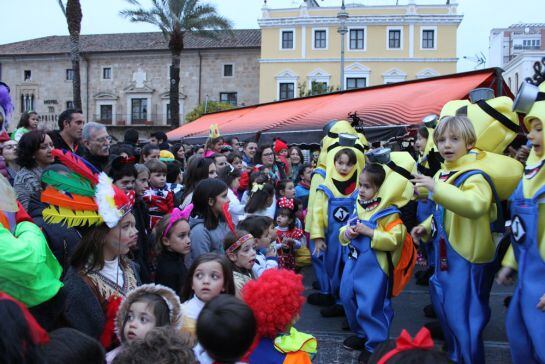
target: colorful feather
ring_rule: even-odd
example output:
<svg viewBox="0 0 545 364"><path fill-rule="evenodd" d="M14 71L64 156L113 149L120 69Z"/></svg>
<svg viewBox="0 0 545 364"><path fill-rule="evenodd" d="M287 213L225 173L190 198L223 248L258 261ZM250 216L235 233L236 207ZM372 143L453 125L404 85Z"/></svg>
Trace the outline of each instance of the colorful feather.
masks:
<svg viewBox="0 0 545 364"><path fill-rule="evenodd" d="M51 154L60 161L64 165L82 177L90 181L95 186L98 182L98 175L99 171L92 165L84 159L68 151L59 149L54 149Z"/></svg>
<svg viewBox="0 0 545 364"><path fill-rule="evenodd" d="M95 192L89 181L83 179L78 175L74 173L64 174L59 173L52 170L48 170L43 173L41 177L42 182L54 187L58 190L89 197L94 197Z"/></svg>
<svg viewBox="0 0 545 364"><path fill-rule="evenodd" d="M59 207L58 209L53 206L49 206L43 210L42 214L45 221L49 223L63 223L69 227L79 227L98 225L102 223L103 221L100 215L95 211L73 211L67 208Z"/></svg>
<svg viewBox="0 0 545 364"><path fill-rule="evenodd" d="M55 206L64 207L68 209L83 211L98 211L98 206L92 198L69 193L64 193L59 191L52 186L48 186L41 194L41 201Z"/></svg>
<svg viewBox="0 0 545 364"><path fill-rule="evenodd" d="M232 217L229 211L229 203L225 203L222 207L223 214L227 224L230 230L235 236L236 238L235 226L233 222Z"/></svg>

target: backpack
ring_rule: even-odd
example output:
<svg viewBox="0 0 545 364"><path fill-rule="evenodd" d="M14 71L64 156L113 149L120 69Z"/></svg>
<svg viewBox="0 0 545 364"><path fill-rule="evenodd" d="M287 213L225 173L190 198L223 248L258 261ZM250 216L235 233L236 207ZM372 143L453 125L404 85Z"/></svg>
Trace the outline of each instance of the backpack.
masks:
<svg viewBox="0 0 545 364"><path fill-rule="evenodd" d="M389 268L389 278L390 282L389 287L389 297L396 297L401 293L412 277L416 261L417 253L410 233L406 232L399 261L394 267L391 252L386 252ZM397 219L386 226L386 231L391 231L394 227L403 223L402 219Z"/></svg>

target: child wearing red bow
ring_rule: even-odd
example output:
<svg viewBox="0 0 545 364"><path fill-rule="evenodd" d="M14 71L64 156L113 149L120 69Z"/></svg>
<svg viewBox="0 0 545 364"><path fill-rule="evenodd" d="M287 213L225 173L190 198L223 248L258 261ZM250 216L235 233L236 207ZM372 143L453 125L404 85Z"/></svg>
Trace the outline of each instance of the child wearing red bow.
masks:
<svg viewBox="0 0 545 364"><path fill-rule="evenodd" d="M306 244L303 230L295 227L297 206L295 204L294 199L282 197L278 203L276 222L277 240L276 247L277 251L279 268L295 270L295 251Z"/></svg>

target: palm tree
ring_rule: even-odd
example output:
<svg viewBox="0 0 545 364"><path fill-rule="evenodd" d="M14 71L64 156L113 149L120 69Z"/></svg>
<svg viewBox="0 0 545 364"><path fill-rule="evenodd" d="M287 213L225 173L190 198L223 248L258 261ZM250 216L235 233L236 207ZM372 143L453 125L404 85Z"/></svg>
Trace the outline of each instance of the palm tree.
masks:
<svg viewBox="0 0 545 364"><path fill-rule="evenodd" d="M211 38L217 38L217 34L209 30L226 30L230 32L231 22L217 13L216 8L212 5L204 4L199 0L151 0L152 4L151 9L143 9L138 0L126 0L138 9L127 9L120 12L121 15L127 18L132 22L142 22L152 24L158 27L164 36L172 56L172 62L170 68L170 109L172 126L177 128L180 124L179 109L180 58L184 47L184 37L186 32L191 32L196 35Z"/></svg>
<svg viewBox="0 0 545 364"><path fill-rule="evenodd" d="M80 48L79 37L81 29L82 13L80 2L79 0L66 0L66 6L64 5L63 0L58 0L59 5L67 21L70 40L70 57L72 65L73 75L73 79L72 83L73 87L73 98L74 108L82 111L80 75Z"/></svg>

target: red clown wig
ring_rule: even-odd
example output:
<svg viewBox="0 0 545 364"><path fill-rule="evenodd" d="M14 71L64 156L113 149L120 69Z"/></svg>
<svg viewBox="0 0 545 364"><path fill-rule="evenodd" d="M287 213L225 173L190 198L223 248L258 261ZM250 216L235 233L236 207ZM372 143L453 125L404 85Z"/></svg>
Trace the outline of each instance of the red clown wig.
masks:
<svg viewBox="0 0 545 364"><path fill-rule="evenodd" d="M246 302L253 312L257 322L257 337L265 337L273 339L288 329L292 325L299 314L305 301L303 294L304 288L302 281L302 276L289 270L279 269L272 269L264 271L258 279L249 282L242 288L242 298Z"/></svg>

